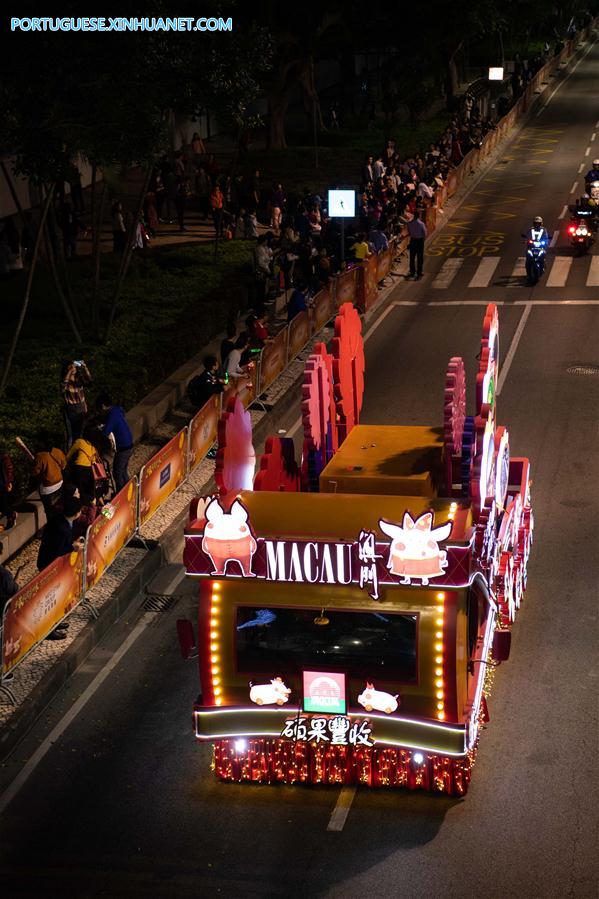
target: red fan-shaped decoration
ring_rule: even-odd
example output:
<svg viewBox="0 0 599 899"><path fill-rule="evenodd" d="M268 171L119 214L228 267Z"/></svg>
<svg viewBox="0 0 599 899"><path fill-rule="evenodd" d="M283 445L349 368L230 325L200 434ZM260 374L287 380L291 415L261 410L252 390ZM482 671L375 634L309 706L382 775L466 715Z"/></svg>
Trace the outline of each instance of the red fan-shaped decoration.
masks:
<svg viewBox="0 0 599 899"><path fill-rule="evenodd" d="M325 356L316 353L309 356L305 364L302 391L302 412L304 435L310 449L319 450L326 448L328 427L331 413L331 392L332 388Z"/></svg>
<svg viewBox="0 0 599 899"><path fill-rule="evenodd" d="M346 303L341 306L335 321L335 336L332 342L334 385L334 393L338 418L339 436L342 441L359 420L363 400L365 360L361 321L358 312L351 303Z"/></svg>
<svg viewBox="0 0 599 899"><path fill-rule="evenodd" d="M295 458L294 444L292 439L273 436L266 439L265 450L260 461L260 469L256 475L254 482L254 491L299 492L300 488L299 470Z"/></svg>
<svg viewBox="0 0 599 899"><path fill-rule="evenodd" d="M461 487L461 464L462 442L466 412L466 384L464 363L462 357L451 357L446 374L444 398L444 445L446 469L447 491L450 496L454 494L453 485L457 483L459 491Z"/></svg>
<svg viewBox="0 0 599 899"><path fill-rule="evenodd" d="M338 426L338 418L334 394L333 356L327 350L325 342L317 342L313 348L313 355L319 355L324 359L328 375L329 381L328 402L329 406L328 421L328 430L326 448L326 461L330 460L337 450L339 445Z"/></svg>
<svg viewBox="0 0 599 899"><path fill-rule="evenodd" d="M228 400L226 409L222 414L218 424L218 447L216 460L215 479L221 495L232 491L251 490L255 466L255 453L252 441L252 429L250 413L246 411L238 397L233 397Z"/></svg>
<svg viewBox="0 0 599 899"><path fill-rule="evenodd" d="M483 404L494 405L499 371L499 319L497 305L489 304L486 309L483 326L479 359L479 370L476 377L476 413L481 414Z"/></svg>

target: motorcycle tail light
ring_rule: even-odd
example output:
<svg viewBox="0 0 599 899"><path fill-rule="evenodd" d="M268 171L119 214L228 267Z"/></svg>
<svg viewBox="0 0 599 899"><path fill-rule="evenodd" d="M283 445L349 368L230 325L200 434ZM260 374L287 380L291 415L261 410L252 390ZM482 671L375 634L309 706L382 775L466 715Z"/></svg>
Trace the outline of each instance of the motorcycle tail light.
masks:
<svg viewBox="0 0 599 899"><path fill-rule="evenodd" d="M568 230L571 234L575 233L576 229L574 225L570 226L569 226Z"/></svg>

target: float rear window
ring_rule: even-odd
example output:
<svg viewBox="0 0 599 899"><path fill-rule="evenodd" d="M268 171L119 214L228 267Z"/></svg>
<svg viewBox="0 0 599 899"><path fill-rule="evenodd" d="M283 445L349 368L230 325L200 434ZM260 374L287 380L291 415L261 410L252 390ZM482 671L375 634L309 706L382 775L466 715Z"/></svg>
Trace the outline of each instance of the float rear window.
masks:
<svg viewBox="0 0 599 899"><path fill-rule="evenodd" d="M354 676L400 682L417 682L417 615L326 610L323 615L330 622L326 625L314 623L320 616L319 610L278 607L239 606L237 610L236 631L237 665L238 671L250 674L262 672L269 674L298 673L303 669L342 669Z"/></svg>

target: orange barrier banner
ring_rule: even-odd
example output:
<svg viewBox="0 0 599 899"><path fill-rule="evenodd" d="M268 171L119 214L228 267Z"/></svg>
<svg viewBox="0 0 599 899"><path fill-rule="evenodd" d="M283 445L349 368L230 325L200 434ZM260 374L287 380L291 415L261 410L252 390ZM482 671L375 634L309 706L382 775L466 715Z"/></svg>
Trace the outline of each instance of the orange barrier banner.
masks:
<svg viewBox="0 0 599 899"><path fill-rule="evenodd" d="M332 288L328 287L321 290L314 298L312 310L312 329L314 333L320 331L324 326L334 315L335 311L335 307Z"/></svg>
<svg viewBox="0 0 599 899"><path fill-rule="evenodd" d="M359 269L358 280L358 299L357 303L358 307L361 311L365 311L373 306L378 297L377 274L377 257L374 255L363 261Z"/></svg>
<svg viewBox="0 0 599 899"><path fill-rule="evenodd" d="M86 590L92 588L135 533L137 521L137 479L131 479L105 507L103 511L89 527L86 540L86 557L85 586Z"/></svg>
<svg viewBox="0 0 599 899"><path fill-rule="evenodd" d="M248 375L240 377L230 376L229 383L221 396L222 400L222 409L226 408L227 403L230 398L237 396L240 400L246 410L253 401L257 395L256 391L257 381L259 378L259 361L252 363L253 367L248 370Z"/></svg>
<svg viewBox="0 0 599 899"><path fill-rule="evenodd" d="M221 395L213 395L196 414L189 423L188 448L188 472L193 471L205 457L217 438L217 428L221 405Z"/></svg>
<svg viewBox="0 0 599 899"><path fill-rule="evenodd" d="M287 327L284 327L270 343L267 343L262 352L260 359L260 377L259 390L262 394L285 368L287 364Z"/></svg>
<svg viewBox="0 0 599 899"><path fill-rule="evenodd" d="M149 462L144 465L140 473L139 504L139 523L140 527L155 513L160 506L178 487L185 478L186 474L187 448L187 428L184 428L167 443Z"/></svg>
<svg viewBox="0 0 599 899"><path fill-rule="evenodd" d="M336 278L335 287L335 304L338 309L342 304L347 302L356 303L357 289L357 284L358 266L345 271Z"/></svg>
<svg viewBox="0 0 599 899"><path fill-rule="evenodd" d="M312 333L310 315L308 311L304 311L294 317L288 326L288 336L287 359L289 363L297 356L309 341Z"/></svg>
<svg viewBox="0 0 599 899"><path fill-rule="evenodd" d="M83 597L83 566L84 552L80 550L60 557L36 576L10 600L5 609L2 638L2 671L3 675L20 663L37 644L53 631L57 624L76 608Z"/></svg>
<svg viewBox="0 0 599 899"><path fill-rule="evenodd" d="M389 249L381 251L377 256L377 275L376 273L377 282L380 282L386 278L391 270L392 258L392 251L391 247Z"/></svg>

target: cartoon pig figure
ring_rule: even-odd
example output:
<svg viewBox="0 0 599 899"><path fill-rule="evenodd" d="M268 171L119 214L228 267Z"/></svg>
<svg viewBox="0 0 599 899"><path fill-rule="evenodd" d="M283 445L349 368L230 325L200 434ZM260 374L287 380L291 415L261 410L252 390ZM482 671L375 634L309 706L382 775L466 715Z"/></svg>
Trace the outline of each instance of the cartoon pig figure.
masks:
<svg viewBox="0 0 599 899"><path fill-rule="evenodd" d="M383 520L379 520L379 528L392 539L387 567L394 575L402 575L402 584L410 584L412 579L419 579L424 587L429 583L429 579L442 575L447 565L447 553L439 548L438 543L448 538L452 529L452 521L432 530L433 514L428 511L415 520L406 512L403 519L403 527Z"/></svg>
<svg viewBox="0 0 599 899"><path fill-rule="evenodd" d="M358 696L358 702L369 712L374 710L384 712L390 714L397 710L400 703L398 693L394 696L386 692L374 689L373 683L367 682L365 690Z"/></svg>
<svg viewBox="0 0 599 899"><path fill-rule="evenodd" d="M271 680L269 684L252 685L250 681L250 700L258 705L266 705L273 704L282 705L288 701L291 691L284 683L280 676Z"/></svg>
<svg viewBox="0 0 599 899"><path fill-rule="evenodd" d="M248 513L239 500L234 500L229 513L225 513L216 497L207 504L205 511L206 522L202 542L202 549L210 558L214 568L212 575L225 575L228 562L235 561L239 566L244 577L254 577L255 575L251 570L251 561L257 545L248 525Z"/></svg>

